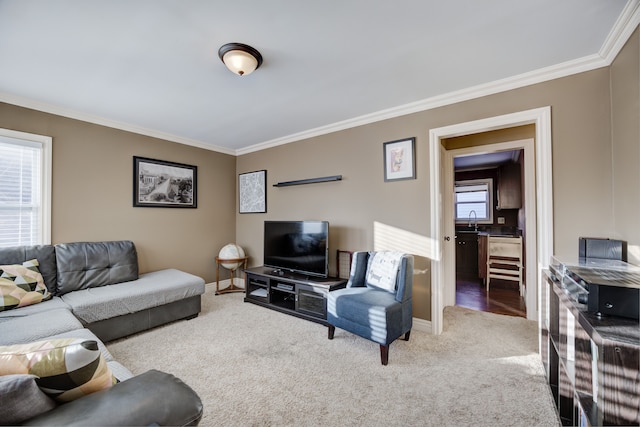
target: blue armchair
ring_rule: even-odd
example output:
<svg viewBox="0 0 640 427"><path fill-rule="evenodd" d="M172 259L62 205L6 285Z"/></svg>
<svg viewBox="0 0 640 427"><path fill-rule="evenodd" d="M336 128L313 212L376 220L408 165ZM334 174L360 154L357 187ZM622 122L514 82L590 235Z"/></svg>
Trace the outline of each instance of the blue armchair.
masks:
<svg viewBox="0 0 640 427"><path fill-rule="evenodd" d="M412 255L389 252L354 252L350 275L346 288L329 292L327 299L327 320L329 324L328 338L333 340L336 327L380 344L381 364L387 366L389 345L404 334L404 340L408 341L412 325L412 295L414 259Z"/></svg>

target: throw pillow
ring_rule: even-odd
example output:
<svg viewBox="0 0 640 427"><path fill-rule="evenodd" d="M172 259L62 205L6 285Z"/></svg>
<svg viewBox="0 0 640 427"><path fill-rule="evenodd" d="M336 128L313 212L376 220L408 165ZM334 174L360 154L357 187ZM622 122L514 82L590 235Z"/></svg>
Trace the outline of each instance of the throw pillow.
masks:
<svg viewBox="0 0 640 427"><path fill-rule="evenodd" d="M38 268L39 263L36 259L26 261L21 265L0 265L0 311L8 310L38 303L51 298L51 294L46 287L44 280Z"/></svg>
<svg viewBox="0 0 640 427"><path fill-rule="evenodd" d="M396 278L404 253L391 251L378 251L371 254L369 260L366 280L367 286L373 287L385 290L389 292L395 292L396 288Z"/></svg>
<svg viewBox="0 0 640 427"><path fill-rule="evenodd" d="M0 424L5 425L18 425L29 419L48 411L56 407L56 403L39 389L35 381L36 376L27 374L18 374L14 375L6 375L0 376L0 394L2 397L2 403L0 406Z"/></svg>
<svg viewBox="0 0 640 427"><path fill-rule="evenodd" d="M73 338L63 338L9 346L0 347L0 375L21 374L31 374L37 376L36 382L42 391L58 402L67 402L91 393L111 387L116 381L99 349L96 341Z"/></svg>

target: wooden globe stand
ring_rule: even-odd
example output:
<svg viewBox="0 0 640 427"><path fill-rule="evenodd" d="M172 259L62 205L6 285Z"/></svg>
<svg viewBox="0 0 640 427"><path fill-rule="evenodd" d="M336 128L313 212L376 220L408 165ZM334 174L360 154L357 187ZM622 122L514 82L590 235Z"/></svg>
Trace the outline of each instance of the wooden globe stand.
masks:
<svg viewBox="0 0 640 427"><path fill-rule="evenodd" d="M236 272L239 268L246 269L248 257L237 258L231 259L222 259L216 256L216 290L215 294L217 295L226 293L237 292L243 292L246 290L243 288L239 288L234 285L234 279ZM228 263L237 263L236 267L232 269L228 269L231 275L230 279L231 283L227 288L220 290L219 287L219 273L220 265Z"/></svg>

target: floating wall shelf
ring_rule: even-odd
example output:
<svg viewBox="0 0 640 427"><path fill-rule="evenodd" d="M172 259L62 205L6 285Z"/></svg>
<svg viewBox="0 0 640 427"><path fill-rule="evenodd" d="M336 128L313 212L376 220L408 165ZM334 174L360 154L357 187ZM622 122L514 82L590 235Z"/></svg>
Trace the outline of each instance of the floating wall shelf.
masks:
<svg viewBox="0 0 640 427"><path fill-rule="evenodd" d="M338 181L342 180L342 175L335 175L331 176L315 178L299 180L282 182L277 183L272 185L275 187L283 187L288 186L308 184L317 183L323 182Z"/></svg>

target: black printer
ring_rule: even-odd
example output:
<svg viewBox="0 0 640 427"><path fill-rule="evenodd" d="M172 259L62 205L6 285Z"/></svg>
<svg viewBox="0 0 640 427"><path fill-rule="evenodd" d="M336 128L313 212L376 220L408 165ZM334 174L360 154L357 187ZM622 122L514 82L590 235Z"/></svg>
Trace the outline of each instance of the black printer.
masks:
<svg viewBox="0 0 640 427"><path fill-rule="evenodd" d="M586 305L587 311L600 316L617 316L640 320L640 267L626 263L626 243L618 240L579 238L579 257L577 261L562 261L553 257L550 265L551 270L573 300L581 304Z"/></svg>

